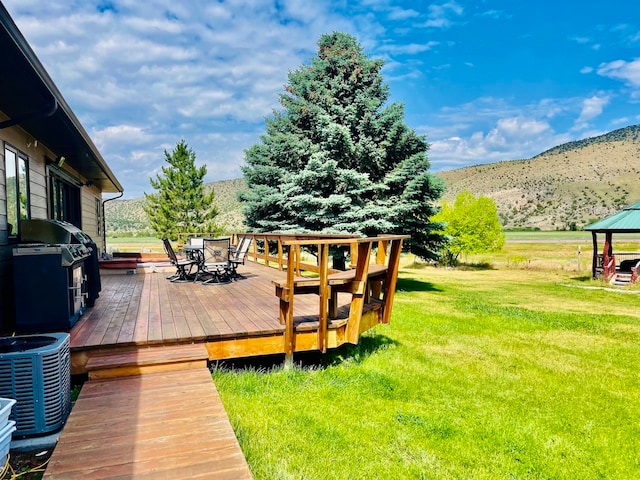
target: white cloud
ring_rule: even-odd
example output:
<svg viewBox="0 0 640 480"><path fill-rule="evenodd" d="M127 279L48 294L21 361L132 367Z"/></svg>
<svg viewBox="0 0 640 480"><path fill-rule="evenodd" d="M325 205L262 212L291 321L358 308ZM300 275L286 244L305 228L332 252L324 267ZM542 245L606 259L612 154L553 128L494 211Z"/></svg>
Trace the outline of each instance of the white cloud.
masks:
<svg viewBox="0 0 640 480"><path fill-rule="evenodd" d="M475 131L466 137L456 135L431 142L429 156L434 166L441 169L456 168L471 163L476 164L525 158L536 154L553 145L557 139L548 123L534 119L520 117L500 118L486 134L481 131Z"/></svg>
<svg viewBox="0 0 640 480"><path fill-rule="evenodd" d="M629 62L622 60L617 60L607 63L603 63L599 65L597 72L600 75L611 78L621 80L630 86L636 88L640 88L640 58L639 58Z"/></svg>
<svg viewBox="0 0 640 480"><path fill-rule="evenodd" d="M392 7L388 15L389 20L404 20L416 17L420 15L416 10L410 9L404 9L396 7Z"/></svg>
<svg viewBox="0 0 640 480"><path fill-rule="evenodd" d="M591 39L587 37L575 36L570 36L569 39L579 44L587 44L591 42Z"/></svg>
<svg viewBox="0 0 640 480"><path fill-rule="evenodd" d="M288 80L286 73L309 61L316 51L318 38L325 33L338 30L353 33L365 44L381 32L376 19L363 15L346 16L334 10L332 2L309 2L301 0L285 0L276 3L253 0L226 2L155 0L151 2L112 0L110 9L101 8L98 1L68 2L64 0L52 0L45 3L25 0L6 0L7 8L43 64L102 152L127 189L127 196L138 196L149 187L148 176L163 160L162 150L184 138L209 167L208 180L239 175L244 149L256 142L263 130L263 119L279 106L278 97ZM423 51L429 44L402 46L407 52ZM410 18L412 11L395 10L395 16Z"/></svg>
<svg viewBox="0 0 640 480"><path fill-rule="evenodd" d="M567 98L536 98L537 87L527 91L510 88L498 71L487 72L485 58L463 50L483 35L473 28L497 18L516 24L518 18L481 6L465 9L459 1L414 2L404 9L396 0L317 0L236 0L230 1L120 0L89 0L70 2L66 0L2 0L41 61L127 190L127 197L137 197L150 188L148 179L163 163L163 149L171 149L183 138L208 167L207 181L240 176L243 152L264 134L264 117L279 107L278 98L287 82L287 73L306 63L315 53L317 39L326 32L344 31L355 35L369 55L385 58L384 76L394 98L405 102L408 123L431 124L418 130L428 135L434 167L524 158L594 129L602 129L608 115L634 119L631 107L617 113L605 100L640 98L640 60L603 63L596 69L583 67L581 80L584 86ZM466 27L451 38L453 32L425 31L419 27L444 29L468 20ZM593 48L590 32L577 26L575 31L588 33L572 40ZM620 31L626 46L638 32L626 24ZM604 84L611 84L604 77L617 79L623 96ZM583 65L597 65L600 60L585 58ZM473 92L485 92L486 96L469 100ZM505 92L495 90L495 83L506 84ZM589 55L592 48L582 48L582 54ZM507 22L491 22L496 28ZM469 66L460 74L459 65ZM482 52L499 56L504 52Z"/></svg>
<svg viewBox="0 0 640 480"><path fill-rule="evenodd" d="M135 144L146 141L150 136L144 129L138 126L130 125L115 125L94 131L92 137L98 147L101 148L113 141L124 142L130 144Z"/></svg>
<svg viewBox="0 0 640 480"><path fill-rule="evenodd" d="M422 44L414 43L403 45L396 44L394 45L384 45L378 48L379 51L384 52L388 52L391 54L408 54L410 55L423 52L431 50L440 43L436 41L430 41Z"/></svg>
<svg viewBox="0 0 640 480"><path fill-rule="evenodd" d="M431 147L429 153L429 157L435 170L458 168L471 164L478 164L527 158L534 156L549 148L574 139L574 134L556 132L551 122L563 121L574 112L580 112L582 99L543 99L531 104L513 104L505 99L490 97L480 97L472 102L442 109L439 115L438 125L417 127L418 133L426 134Z"/></svg>
<svg viewBox="0 0 640 480"><path fill-rule="evenodd" d="M572 130L576 131L588 129L589 125L589 122L601 115L605 106L609 103L610 99L608 96L593 96L582 101L582 107L579 115L574 124Z"/></svg>
<svg viewBox="0 0 640 480"><path fill-rule="evenodd" d="M449 28L454 22L451 17L461 16L465 10L456 1L450 1L442 4L432 4L428 6L429 16L428 20L424 23L423 27L440 28Z"/></svg>

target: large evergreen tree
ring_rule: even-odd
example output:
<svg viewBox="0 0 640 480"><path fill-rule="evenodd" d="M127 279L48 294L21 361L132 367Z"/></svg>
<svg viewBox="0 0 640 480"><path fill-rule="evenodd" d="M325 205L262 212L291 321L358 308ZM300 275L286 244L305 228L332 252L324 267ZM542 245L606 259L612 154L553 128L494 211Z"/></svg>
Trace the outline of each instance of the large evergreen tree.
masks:
<svg viewBox="0 0 640 480"><path fill-rule="evenodd" d="M158 192L151 194L145 194L146 202L144 209L149 219L151 228L160 236L175 240L178 233L215 232L219 230L215 223L215 217L219 214L214 202L214 191L205 192L203 179L206 174L206 166L196 167L196 155L188 146L185 141L181 139L171 153L164 151L165 161L169 164L162 167L162 174L158 174L155 179L150 179L151 186Z"/></svg>
<svg viewBox="0 0 640 480"><path fill-rule="evenodd" d="M414 252L423 257L433 257L432 251L437 249L440 238L430 220L436 209L435 204L444 189L442 183L428 173L427 142L404 123L404 109L400 103L386 104L390 93L381 76L382 60L368 58L353 36L342 33L325 34L320 38L318 54L310 62L289 74L289 82L280 97L282 109L266 119L266 133L259 142L246 151L246 165L243 169L248 188L239 198L245 203L245 224L258 231L273 231L343 233L374 235L381 233L407 233L413 235L408 244Z"/></svg>

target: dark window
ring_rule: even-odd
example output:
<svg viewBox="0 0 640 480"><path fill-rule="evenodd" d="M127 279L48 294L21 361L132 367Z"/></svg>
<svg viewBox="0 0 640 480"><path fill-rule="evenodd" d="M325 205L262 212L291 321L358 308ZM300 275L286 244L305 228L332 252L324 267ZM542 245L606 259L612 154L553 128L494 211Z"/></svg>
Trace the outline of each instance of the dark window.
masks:
<svg viewBox="0 0 640 480"><path fill-rule="evenodd" d="M66 221L73 224L81 229L81 213L80 188L67 181L50 169L50 199L49 197L51 217L53 219Z"/></svg>
<svg viewBox="0 0 640 480"><path fill-rule="evenodd" d="M4 149L6 183L8 236L17 236L19 232L21 219L30 219L28 164L28 156L7 144Z"/></svg>

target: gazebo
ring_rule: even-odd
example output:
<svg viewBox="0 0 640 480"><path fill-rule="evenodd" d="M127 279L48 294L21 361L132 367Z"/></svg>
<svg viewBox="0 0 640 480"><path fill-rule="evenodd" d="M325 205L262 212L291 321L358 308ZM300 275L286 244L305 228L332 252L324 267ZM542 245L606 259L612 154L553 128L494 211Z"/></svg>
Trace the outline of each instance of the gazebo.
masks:
<svg viewBox="0 0 640 480"><path fill-rule="evenodd" d="M627 252L614 252L613 245L613 233L640 233L640 202L624 208L618 212L586 227L585 230L592 232L593 246L592 277L610 280L617 278L628 280L632 283L637 282L640 268L640 252L633 253ZM598 253L598 233L603 233L605 237L602 253Z"/></svg>

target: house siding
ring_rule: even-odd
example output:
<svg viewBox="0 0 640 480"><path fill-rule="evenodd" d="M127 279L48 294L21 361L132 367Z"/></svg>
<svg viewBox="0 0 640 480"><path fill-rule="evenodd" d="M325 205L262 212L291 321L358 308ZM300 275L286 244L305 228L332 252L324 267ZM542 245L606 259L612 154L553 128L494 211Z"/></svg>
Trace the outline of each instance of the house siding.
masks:
<svg viewBox="0 0 640 480"><path fill-rule="evenodd" d="M98 222L98 216L96 210L96 199L102 200L101 193L96 187L82 187L81 203L82 205L82 230L88 234L96 244L100 253L104 251L103 238Z"/></svg>
<svg viewBox="0 0 640 480"><path fill-rule="evenodd" d="M31 218L50 218L48 196L49 184L47 174L46 158L57 158L56 154L41 144L37 144L33 138L19 127L10 127L0 130L0 306L0 331L10 333L15 322L12 246L9 242L7 222L6 178L5 171L4 146L5 141L28 156L29 169L29 205ZM95 187L82 186L81 191L81 205L82 229L91 236L98 246L100 252L104 248L102 235L98 235L99 230L95 204L96 198L101 199L101 191ZM83 182L87 181L70 168L64 168L69 174ZM0 121L7 118L0 111Z"/></svg>

